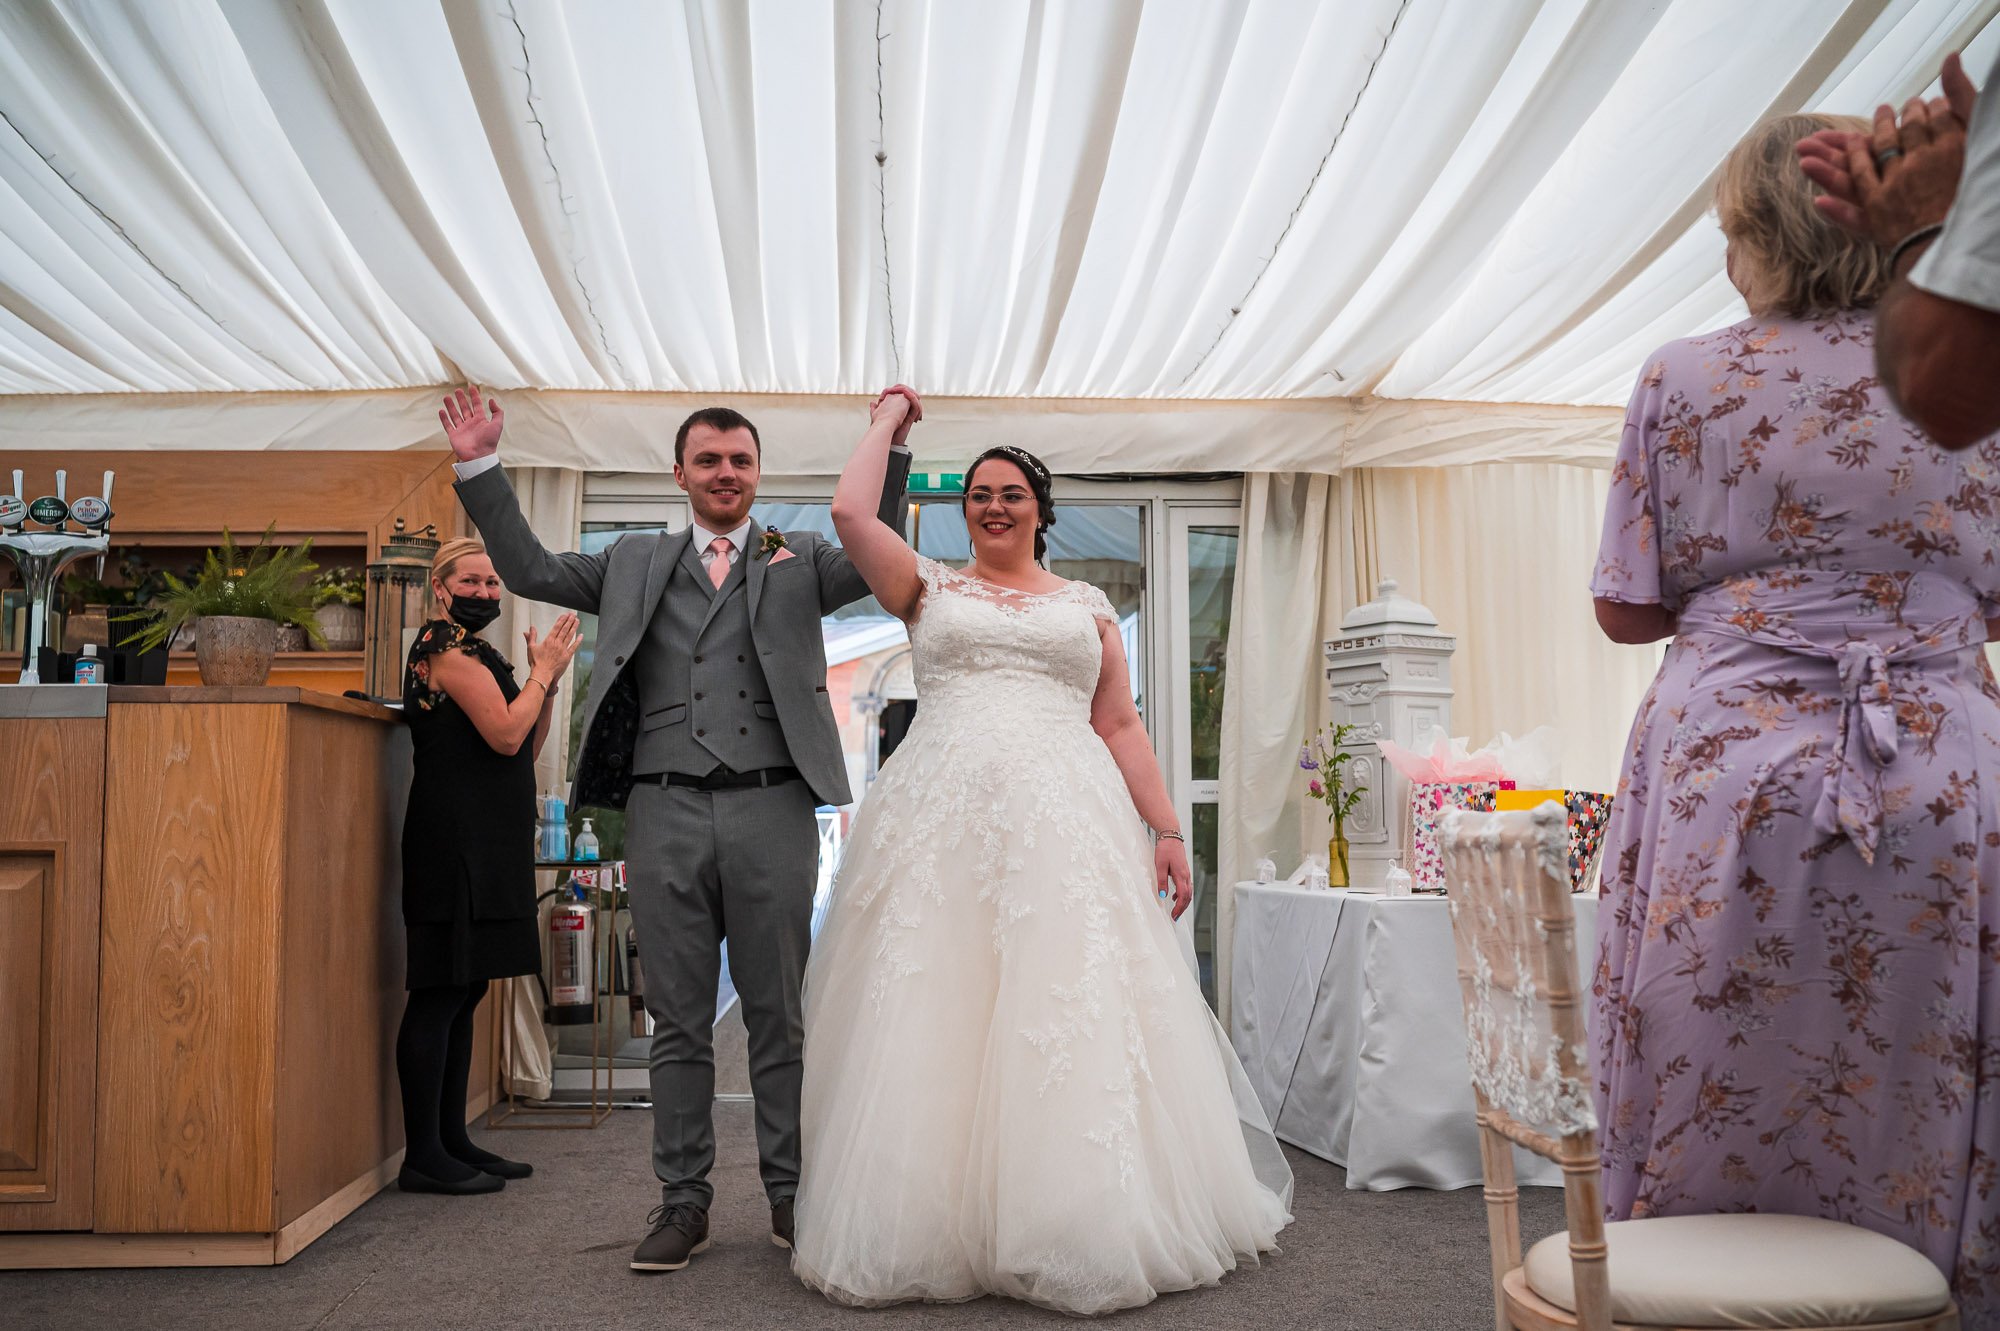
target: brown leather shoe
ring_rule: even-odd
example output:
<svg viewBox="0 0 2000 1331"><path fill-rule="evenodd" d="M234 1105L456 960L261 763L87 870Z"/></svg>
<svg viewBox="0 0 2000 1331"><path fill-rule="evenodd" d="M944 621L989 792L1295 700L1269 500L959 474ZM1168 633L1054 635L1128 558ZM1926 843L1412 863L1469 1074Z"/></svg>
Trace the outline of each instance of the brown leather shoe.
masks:
<svg viewBox="0 0 2000 1331"><path fill-rule="evenodd" d="M660 1272L680 1270L687 1266L692 1257L710 1247L707 1211L691 1203L662 1204L649 1214L648 1221L652 1228L648 1236L637 1245L630 1263L631 1269L643 1272Z"/></svg>
<svg viewBox="0 0 2000 1331"><path fill-rule="evenodd" d="M794 1199L786 1198L773 1204L771 1211L771 1241L777 1247L788 1250L793 1248L795 1232Z"/></svg>

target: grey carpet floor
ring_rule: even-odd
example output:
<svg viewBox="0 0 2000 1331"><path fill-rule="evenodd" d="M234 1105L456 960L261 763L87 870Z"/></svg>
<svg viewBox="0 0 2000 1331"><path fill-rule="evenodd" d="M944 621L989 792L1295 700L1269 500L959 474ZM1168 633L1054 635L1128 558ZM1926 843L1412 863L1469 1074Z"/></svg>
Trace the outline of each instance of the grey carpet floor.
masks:
<svg viewBox="0 0 2000 1331"><path fill-rule="evenodd" d="M1057 1327L1072 1320L1003 1300L858 1311L832 1306L791 1279L784 1254L769 1243L748 1103L717 1105L718 1155L712 1249L679 1274L638 1277L625 1264L658 1194L648 1166L649 1114L622 1110L596 1131L499 1131L474 1134L487 1148L535 1163L538 1173L496 1195L463 1200L402 1194L390 1187L284 1267L243 1269L0 1273L0 1328L309 1331L368 1328L456 1331L460 1328L629 1328L893 1331L897 1328ZM1283 1252L1208 1289L1171 1295L1108 1320L1122 1329L1326 1328L1330 1331L1485 1331L1491 1324L1481 1191L1365 1193L1345 1190L1342 1170L1294 1151L1296 1220L1282 1235ZM1561 1195L1551 1188L1524 1190L1524 1235L1529 1242L1562 1227Z"/></svg>

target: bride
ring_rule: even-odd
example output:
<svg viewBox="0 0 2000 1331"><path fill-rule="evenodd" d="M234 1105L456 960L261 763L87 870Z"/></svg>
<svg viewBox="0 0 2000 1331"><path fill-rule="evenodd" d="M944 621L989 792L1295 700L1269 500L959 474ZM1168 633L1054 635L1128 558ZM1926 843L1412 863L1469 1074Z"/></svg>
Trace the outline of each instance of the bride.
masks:
<svg viewBox="0 0 2000 1331"><path fill-rule="evenodd" d="M1175 812L1131 696L1116 615L1101 591L1038 567L1054 517L1049 472L1025 450L990 448L966 475L964 507L975 558L963 571L918 556L876 515L892 435L922 412L915 394L899 387L884 394L835 494L832 513L844 549L885 608L911 625L920 712L860 811L806 978L802 1153L794 1273L843 1304L968 1299L994 1292L1071 1313L1094 1314L1147 1303L1159 1293L1215 1283L1241 1259L1273 1250L1290 1205L1290 1173L1235 1059L1179 953L1172 922L1190 902L1190 871Z"/></svg>

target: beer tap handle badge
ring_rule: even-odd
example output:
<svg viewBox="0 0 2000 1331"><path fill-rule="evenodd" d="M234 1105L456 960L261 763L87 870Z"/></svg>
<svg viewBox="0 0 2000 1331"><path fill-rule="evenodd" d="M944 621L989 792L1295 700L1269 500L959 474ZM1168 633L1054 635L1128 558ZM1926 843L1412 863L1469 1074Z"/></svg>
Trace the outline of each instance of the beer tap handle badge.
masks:
<svg viewBox="0 0 2000 1331"><path fill-rule="evenodd" d="M97 531L107 526L113 514L110 504L114 475L112 471L108 470L103 473L102 495L81 497L70 506L68 515L90 530Z"/></svg>
<svg viewBox="0 0 2000 1331"><path fill-rule="evenodd" d="M69 507L63 499L57 496L41 496L28 505L28 516L37 523L49 527L61 527L69 516Z"/></svg>
<svg viewBox="0 0 2000 1331"><path fill-rule="evenodd" d="M12 491L0 496L0 529L17 529L25 522L27 515L27 506L23 497L23 473L19 468L12 471Z"/></svg>
<svg viewBox="0 0 2000 1331"><path fill-rule="evenodd" d="M86 528L99 529L107 525L113 513L106 499L92 496L81 497L69 506L68 515Z"/></svg>

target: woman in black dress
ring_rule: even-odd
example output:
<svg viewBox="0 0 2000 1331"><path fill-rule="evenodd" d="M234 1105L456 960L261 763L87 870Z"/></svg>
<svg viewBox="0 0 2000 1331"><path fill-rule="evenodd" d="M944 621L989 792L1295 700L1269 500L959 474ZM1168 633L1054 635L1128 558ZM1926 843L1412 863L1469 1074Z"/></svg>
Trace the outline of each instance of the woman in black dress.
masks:
<svg viewBox="0 0 2000 1331"><path fill-rule="evenodd" d="M408 1145L398 1182L405 1191L468 1194L496 1191L532 1168L474 1147L465 1129L474 1012L491 979L537 973L541 964L534 882L535 760L551 726L553 692L581 641L576 616L566 612L539 642L532 628L525 634L532 669L519 686L509 661L478 634L499 614L500 582L480 541L462 538L443 545L433 562L432 591L448 617L426 623L411 649L404 684L404 713L413 735L414 772L402 844L409 997L396 1048Z"/></svg>

